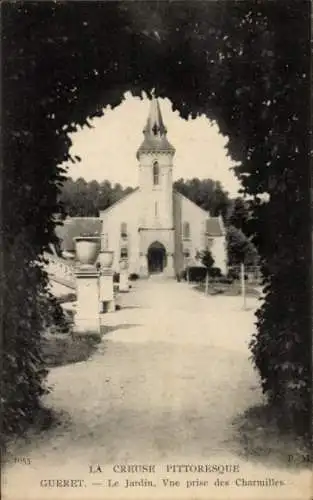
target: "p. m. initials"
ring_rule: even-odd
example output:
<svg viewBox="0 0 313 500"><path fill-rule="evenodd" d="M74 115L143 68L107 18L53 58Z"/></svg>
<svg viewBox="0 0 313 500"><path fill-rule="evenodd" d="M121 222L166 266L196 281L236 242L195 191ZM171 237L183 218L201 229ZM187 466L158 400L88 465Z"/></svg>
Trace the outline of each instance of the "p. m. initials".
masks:
<svg viewBox="0 0 313 500"><path fill-rule="evenodd" d="M293 462L307 464L313 463L313 461L312 456L308 453L303 453L305 454L294 455L290 454L289 456L288 454L288 462Z"/></svg>

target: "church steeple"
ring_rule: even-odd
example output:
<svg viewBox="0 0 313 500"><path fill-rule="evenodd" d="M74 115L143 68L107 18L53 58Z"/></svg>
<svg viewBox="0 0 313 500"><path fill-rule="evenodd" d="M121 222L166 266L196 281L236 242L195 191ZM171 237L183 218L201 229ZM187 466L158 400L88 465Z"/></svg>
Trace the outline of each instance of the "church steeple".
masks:
<svg viewBox="0 0 313 500"><path fill-rule="evenodd" d="M150 104L150 108L148 117L146 125L143 131L144 135L144 140L137 152L137 159L139 159L141 153L159 153L157 152L168 153L174 155L175 149L169 142L166 136L167 130L164 124L158 100L153 96Z"/></svg>
<svg viewBox="0 0 313 500"><path fill-rule="evenodd" d="M153 96L150 104L150 108L149 115L147 121L146 127L144 129L144 134L148 134L151 136L159 136L166 135L167 131L164 125L158 100Z"/></svg>
<svg viewBox="0 0 313 500"><path fill-rule="evenodd" d="M144 139L137 152L137 158L139 161L139 175L138 182L141 195L141 214L140 227L146 230L152 230L156 229L166 231L172 230L173 226L173 182L172 177L174 148L169 142L166 137L167 131L162 116L158 100L153 96L150 104L150 108L146 124L143 131L144 135ZM159 231L155 238L161 237Z"/></svg>

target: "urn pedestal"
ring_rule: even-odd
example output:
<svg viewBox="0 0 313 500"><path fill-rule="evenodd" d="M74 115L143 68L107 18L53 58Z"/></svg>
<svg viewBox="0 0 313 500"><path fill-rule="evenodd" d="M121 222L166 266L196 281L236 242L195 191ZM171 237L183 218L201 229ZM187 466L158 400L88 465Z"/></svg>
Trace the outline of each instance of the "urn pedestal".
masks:
<svg viewBox="0 0 313 500"><path fill-rule="evenodd" d="M126 260L121 260L120 263L120 272L119 287L119 291L122 292L129 292L129 288L128 271L128 261Z"/></svg>
<svg viewBox="0 0 313 500"><path fill-rule="evenodd" d="M111 269L113 262L114 252L110 250L104 249L102 249L99 254L98 257L98 261L102 269Z"/></svg>
<svg viewBox="0 0 313 500"><path fill-rule="evenodd" d="M74 238L75 243L76 255L80 267L93 267L94 265L100 250L100 237L94 236L81 236Z"/></svg>
<svg viewBox="0 0 313 500"><path fill-rule="evenodd" d="M99 273L95 267L90 269L82 268L78 268L75 273L76 277L77 300L77 304L75 318L75 333L79 334L100 336L100 325L99 302Z"/></svg>
<svg viewBox="0 0 313 500"><path fill-rule="evenodd" d="M139 274L141 278L147 278L149 277L148 264L147 255L143 254L140 254L140 267Z"/></svg>
<svg viewBox="0 0 313 500"><path fill-rule="evenodd" d="M98 259L100 266L100 276L99 299L100 305L101 323L102 321L102 315L106 313L115 311L114 287L113 280L113 270L111 269L113 261L114 252L109 250L101 250Z"/></svg>
<svg viewBox="0 0 313 500"><path fill-rule="evenodd" d="M174 261L174 257L173 254L169 253L167 255L167 264L165 269L164 270L164 274L168 277L172 278L175 277Z"/></svg>
<svg viewBox="0 0 313 500"><path fill-rule="evenodd" d="M97 237L79 237L75 238L76 250L76 255L79 262L75 270L77 297L77 301L76 312L74 322L74 332L80 335L85 335L100 336L100 317L98 303L99 305L99 273L94 264L99 251L100 239Z"/></svg>

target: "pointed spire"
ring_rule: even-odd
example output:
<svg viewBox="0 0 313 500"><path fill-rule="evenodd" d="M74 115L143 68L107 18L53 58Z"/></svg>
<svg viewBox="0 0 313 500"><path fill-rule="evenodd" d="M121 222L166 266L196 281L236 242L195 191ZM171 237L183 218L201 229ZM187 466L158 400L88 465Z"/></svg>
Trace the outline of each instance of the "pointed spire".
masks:
<svg viewBox="0 0 313 500"><path fill-rule="evenodd" d="M174 147L169 143L166 136L167 130L164 124L161 112L159 103L156 97L153 94L150 104L150 108L146 125L143 131L144 135L144 140L137 152L137 158L139 158L140 153L147 152L163 152L172 154L176 153Z"/></svg>
<svg viewBox="0 0 313 500"><path fill-rule="evenodd" d="M163 120L158 100L153 96L150 105L150 109L148 117L147 123L144 129L144 134L148 134L154 136L159 136L166 135L167 131L165 126Z"/></svg>

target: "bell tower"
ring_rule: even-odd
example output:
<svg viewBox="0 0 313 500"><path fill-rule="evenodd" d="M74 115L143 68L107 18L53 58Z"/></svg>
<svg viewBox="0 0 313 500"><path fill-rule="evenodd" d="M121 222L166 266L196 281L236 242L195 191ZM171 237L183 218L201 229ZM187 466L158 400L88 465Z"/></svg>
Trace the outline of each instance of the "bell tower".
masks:
<svg viewBox="0 0 313 500"><path fill-rule="evenodd" d="M140 238L140 250L141 258L149 273L149 254L153 244L156 248L161 245L165 248L164 266L160 264L168 276L174 276L174 229L173 206L173 181L172 174L175 149L169 142L167 138L167 130L164 124L158 100L154 96L150 103L150 108L146 125L143 131L144 139L137 152L137 158L139 162L139 176L140 206L139 226ZM150 257L150 268L154 267Z"/></svg>
<svg viewBox="0 0 313 500"><path fill-rule="evenodd" d="M146 125L143 131L144 139L137 152L137 158L139 161L139 188L142 194L142 200L141 227L151 228L154 227L169 229L173 228L173 213L172 188L173 182L172 178L173 160L175 152L174 148L167 139L167 131L164 124L158 100L154 96L151 101L149 113Z"/></svg>

